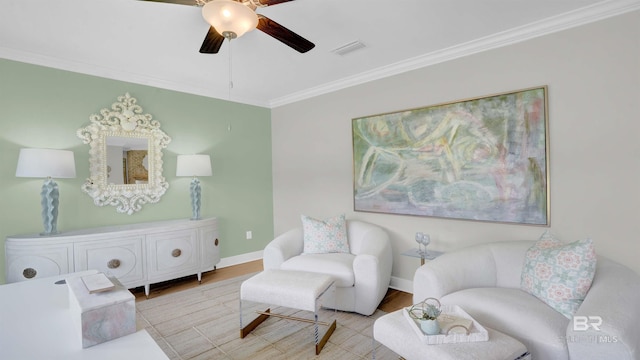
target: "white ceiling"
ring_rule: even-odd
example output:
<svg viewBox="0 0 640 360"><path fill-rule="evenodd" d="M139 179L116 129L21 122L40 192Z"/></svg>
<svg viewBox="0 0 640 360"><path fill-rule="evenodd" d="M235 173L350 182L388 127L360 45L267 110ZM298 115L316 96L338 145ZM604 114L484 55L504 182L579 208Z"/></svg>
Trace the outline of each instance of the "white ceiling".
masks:
<svg viewBox="0 0 640 360"><path fill-rule="evenodd" d="M275 107L339 89L587 23L640 8L640 0L386 0L297 0L256 10L316 44L315 48L303 55L256 29L233 41L231 55L233 89L229 92L229 44L225 41L219 53L203 55L198 52L209 26L203 19L199 7L132 0L0 0L0 58L13 60L189 93L267 107ZM331 50L357 40L367 46L344 56L337 55Z"/></svg>

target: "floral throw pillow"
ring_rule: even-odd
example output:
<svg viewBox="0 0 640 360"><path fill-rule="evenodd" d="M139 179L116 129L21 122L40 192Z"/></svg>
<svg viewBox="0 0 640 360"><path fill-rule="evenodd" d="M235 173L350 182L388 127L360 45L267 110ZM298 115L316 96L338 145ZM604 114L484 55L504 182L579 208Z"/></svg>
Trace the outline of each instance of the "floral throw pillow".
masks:
<svg viewBox="0 0 640 360"><path fill-rule="evenodd" d="M571 319L583 301L590 287L595 274L596 266L596 256L592 240L586 239L567 244L562 243L545 233L527 252L521 278L521 289L535 296L568 318Z"/></svg>
<svg viewBox="0 0 640 360"><path fill-rule="evenodd" d="M303 226L304 242L304 247L303 252L307 254L328 253L349 253L349 246L347 237L346 220L344 214L325 220L318 220L305 215L301 216Z"/></svg>

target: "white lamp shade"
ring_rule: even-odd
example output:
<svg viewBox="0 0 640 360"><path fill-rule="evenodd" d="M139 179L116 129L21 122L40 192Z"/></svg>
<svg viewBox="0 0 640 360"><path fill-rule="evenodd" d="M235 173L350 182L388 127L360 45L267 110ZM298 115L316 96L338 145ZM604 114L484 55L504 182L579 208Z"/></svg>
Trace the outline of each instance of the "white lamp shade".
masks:
<svg viewBox="0 0 640 360"><path fill-rule="evenodd" d="M193 155L177 155L177 165L176 176L212 176L212 170L210 156L205 154L197 154Z"/></svg>
<svg viewBox="0 0 640 360"><path fill-rule="evenodd" d="M258 23L258 18L256 14L253 10L239 2L228 0L214 0L207 3L203 6L202 13L203 17L209 24L215 28L217 32L224 36L224 32L234 33L236 37L240 37L249 31L255 29Z"/></svg>
<svg viewBox="0 0 640 360"><path fill-rule="evenodd" d="M74 152L67 150L45 149L29 148L25 148L20 150L16 172L16 177L33 177L44 178L48 177L57 178L75 178L76 174L74 156Z"/></svg>

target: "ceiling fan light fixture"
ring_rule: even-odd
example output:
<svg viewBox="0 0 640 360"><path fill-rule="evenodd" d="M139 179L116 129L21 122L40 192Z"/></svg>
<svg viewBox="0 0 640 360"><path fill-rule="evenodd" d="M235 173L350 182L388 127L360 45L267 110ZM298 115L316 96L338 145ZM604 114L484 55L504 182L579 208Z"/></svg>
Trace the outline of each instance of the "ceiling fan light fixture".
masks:
<svg viewBox="0 0 640 360"><path fill-rule="evenodd" d="M222 35L231 39L242 36L247 32L255 29L258 24L258 16L252 9L239 2L228 0L214 0L207 3L203 6L202 13L204 19Z"/></svg>

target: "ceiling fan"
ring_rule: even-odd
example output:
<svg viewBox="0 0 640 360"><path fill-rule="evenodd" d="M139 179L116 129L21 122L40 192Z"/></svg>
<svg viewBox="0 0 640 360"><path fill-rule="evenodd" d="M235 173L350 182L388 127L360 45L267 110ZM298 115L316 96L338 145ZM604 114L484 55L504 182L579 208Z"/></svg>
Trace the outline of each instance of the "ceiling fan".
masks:
<svg viewBox="0 0 640 360"><path fill-rule="evenodd" d="M316 46L311 42L267 17L254 11L258 8L276 5L294 0L166 0L144 0L142 1L160 2L196 6L202 6L203 17L211 25L199 51L206 54L217 54L225 39L234 39L256 28L301 53L305 53Z"/></svg>

